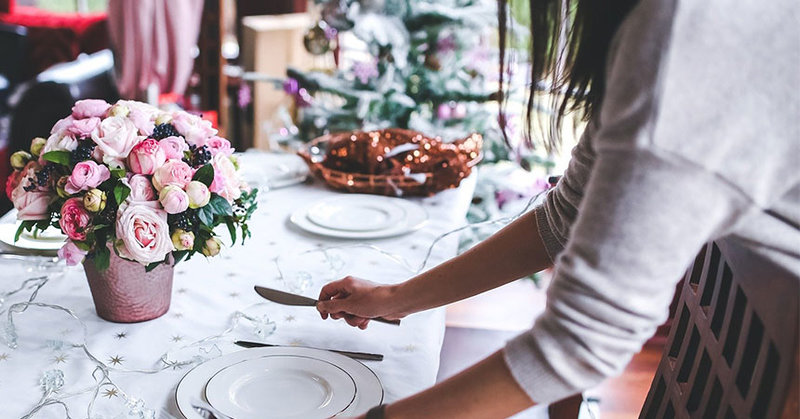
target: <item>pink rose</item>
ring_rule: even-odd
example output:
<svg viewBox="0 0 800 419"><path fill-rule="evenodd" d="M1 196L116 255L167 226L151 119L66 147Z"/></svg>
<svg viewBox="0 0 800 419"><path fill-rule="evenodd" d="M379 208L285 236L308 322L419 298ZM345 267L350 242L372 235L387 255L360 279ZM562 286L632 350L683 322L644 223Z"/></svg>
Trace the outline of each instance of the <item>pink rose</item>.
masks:
<svg viewBox="0 0 800 419"><path fill-rule="evenodd" d="M161 111L157 108L148 104L136 101L121 100L117 102L117 105L126 107L129 111L127 115L142 136L149 136L152 134L155 124L155 120Z"/></svg>
<svg viewBox="0 0 800 419"><path fill-rule="evenodd" d="M59 258L65 260L68 266L73 266L78 264L82 262L88 252L80 248L71 241L67 241L65 245L60 249L58 250L58 254Z"/></svg>
<svg viewBox="0 0 800 419"><path fill-rule="evenodd" d="M220 153L229 156L233 154L233 149L230 143L227 139L221 137L215 136L207 140L206 145L213 156Z"/></svg>
<svg viewBox="0 0 800 419"><path fill-rule="evenodd" d="M148 138L138 144L133 148L128 156L128 164L132 172L139 174L152 175L155 170L166 162L166 154L164 149L160 146L158 141L154 139Z"/></svg>
<svg viewBox="0 0 800 419"><path fill-rule="evenodd" d="M64 188L69 194L75 194L83 190L94 188L110 178L110 171L105 165L99 165L95 162L91 160L87 160L76 164Z"/></svg>
<svg viewBox="0 0 800 419"><path fill-rule="evenodd" d="M65 118L61 119L55 123L50 132L50 134L62 133L72 126L74 119L71 115Z"/></svg>
<svg viewBox="0 0 800 419"><path fill-rule="evenodd" d="M109 164L114 161L118 165L127 158L132 148L142 141L145 137L138 135L138 131L135 125L128 118L120 116L114 116L104 119L100 124L100 128L97 133L92 134L92 138L97 145L96 149L102 156L102 161Z"/></svg>
<svg viewBox="0 0 800 419"><path fill-rule="evenodd" d="M122 182L127 182L127 186L131 189L128 199L133 202L138 202L155 201L157 198L155 191L153 189L151 181L146 176L137 174Z"/></svg>
<svg viewBox="0 0 800 419"><path fill-rule="evenodd" d="M72 118L78 119L96 117L104 117L111 105L103 100L95 99L87 99L85 100L81 100L76 102L72 109Z"/></svg>
<svg viewBox="0 0 800 419"><path fill-rule="evenodd" d="M210 121L204 120L198 116L190 114L186 112L181 111L174 114L172 124L181 135L186 139L187 143L200 147L206 144L207 140L211 137L217 134L218 130L214 129Z"/></svg>
<svg viewBox="0 0 800 419"><path fill-rule="evenodd" d="M189 198L185 191L179 187L174 185L167 185L159 192L159 201L167 213L172 214L177 214L186 211L189 206Z"/></svg>
<svg viewBox="0 0 800 419"><path fill-rule="evenodd" d="M50 193L44 187L40 187L32 183L31 179L35 179L35 173L40 167L36 162L31 161L19 172L11 175L12 178L16 176L16 181L12 181L15 185L9 196L17 212L17 219L22 220L37 220L48 219L50 215L48 209L49 202L51 197ZM31 186L35 186L34 190L26 191L25 188L30 189Z"/></svg>
<svg viewBox="0 0 800 419"><path fill-rule="evenodd" d="M168 161L154 172L152 180L154 187L159 191L168 185L175 185L183 189L192 179L194 172L190 166L181 160L173 159Z"/></svg>
<svg viewBox="0 0 800 419"><path fill-rule="evenodd" d="M181 160L184 156L184 152L189 150L188 144L186 142L183 138L173 136L162 139L159 143L166 152L167 159L176 159Z"/></svg>
<svg viewBox="0 0 800 419"><path fill-rule="evenodd" d="M118 241L116 248L120 255L127 259L136 261L144 265L164 260L167 254L173 250L173 245L171 239L167 222L167 213L161 209L155 208L148 204L130 204L124 203L119 207L116 225L116 234Z"/></svg>
<svg viewBox="0 0 800 419"><path fill-rule="evenodd" d="M78 140L71 134L67 131L60 131L53 134L47 139L44 147L41 153L42 157L46 153L52 151L72 151L76 149L78 145Z"/></svg>
<svg viewBox="0 0 800 419"><path fill-rule="evenodd" d="M218 154L212 158L211 163L214 169L214 178L212 183L209 187L210 191L218 194L230 202L237 199L241 196L240 186L241 182L234 166L229 157L222 154Z"/></svg>
<svg viewBox="0 0 800 419"><path fill-rule="evenodd" d="M13 200L12 195L13 192L19 184L22 179L22 171L13 171L8 177L6 181L5 190L6 195L9 200Z"/></svg>
<svg viewBox="0 0 800 419"><path fill-rule="evenodd" d="M61 217L59 223L62 230L71 240L84 241L90 225L91 219L89 212L84 209L81 198L69 198L62 206L61 211Z"/></svg>
<svg viewBox="0 0 800 419"><path fill-rule="evenodd" d="M208 204L210 197L210 192L207 186L201 182L197 181L192 181L186 186L185 190L188 196L189 200L189 207L193 209L200 208Z"/></svg>
<svg viewBox="0 0 800 419"><path fill-rule="evenodd" d="M96 117L92 117L84 119L74 120L72 124L68 129L68 132L79 138L87 138L92 136L98 128L101 122L100 118Z"/></svg>

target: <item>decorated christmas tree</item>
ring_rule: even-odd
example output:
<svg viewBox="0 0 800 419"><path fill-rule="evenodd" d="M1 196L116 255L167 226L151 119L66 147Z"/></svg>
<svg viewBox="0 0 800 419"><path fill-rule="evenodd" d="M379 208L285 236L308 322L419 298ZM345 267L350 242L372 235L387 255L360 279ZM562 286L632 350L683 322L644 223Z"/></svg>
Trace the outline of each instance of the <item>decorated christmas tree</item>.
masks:
<svg viewBox="0 0 800 419"><path fill-rule="evenodd" d="M497 121L496 93L497 89L496 31L497 19L496 3L491 0L318 0L322 18L305 36L305 47L314 55L334 54L338 65L334 71L302 71L289 69L284 89L295 98L296 112L294 119L296 137L305 141L328 132L391 127L408 128L448 140L464 137L475 131L485 136L485 161L494 161L508 158Z"/></svg>

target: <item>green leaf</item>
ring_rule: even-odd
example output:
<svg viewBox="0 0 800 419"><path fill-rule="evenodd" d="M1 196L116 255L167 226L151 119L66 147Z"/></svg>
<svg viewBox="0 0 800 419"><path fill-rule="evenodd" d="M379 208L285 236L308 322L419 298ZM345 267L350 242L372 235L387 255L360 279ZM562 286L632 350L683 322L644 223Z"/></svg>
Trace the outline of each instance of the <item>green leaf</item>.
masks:
<svg viewBox="0 0 800 419"><path fill-rule="evenodd" d="M158 261L160 262L154 262L149 264L145 267L145 271L148 272L152 271L154 269L162 263L162 261Z"/></svg>
<svg viewBox="0 0 800 419"><path fill-rule="evenodd" d="M91 248L92 247L83 242L77 241L73 241L74 244L80 249L88 252Z"/></svg>
<svg viewBox="0 0 800 419"><path fill-rule="evenodd" d="M196 171L193 177L193 180L198 181L204 184L209 187L214 179L214 170L212 164L206 164Z"/></svg>
<svg viewBox="0 0 800 419"><path fill-rule="evenodd" d="M226 199L217 194L212 193L209 202L206 207L211 207L214 213L218 215L225 216L232 215L233 210L231 206Z"/></svg>
<svg viewBox="0 0 800 419"><path fill-rule="evenodd" d="M190 252L189 250L185 250L181 251L176 251L172 252L172 253L174 260L174 264L176 264L182 261Z"/></svg>
<svg viewBox="0 0 800 419"><path fill-rule="evenodd" d="M237 235L236 232L236 227L231 219L226 219L225 222L226 224L231 237L231 243L233 246L236 242Z"/></svg>
<svg viewBox="0 0 800 419"><path fill-rule="evenodd" d="M95 266L98 271L104 271L109 267L110 263L110 251L106 246L102 245L98 245L95 252L94 258L94 262Z"/></svg>
<svg viewBox="0 0 800 419"><path fill-rule="evenodd" d="M198 210L198 216L201 222L209 226L213 224L214 215L213 210L210 205L206 205Z"/></svg>
<svg viewBox="0 0 800 419"><path fill-rule="evenodd" d="M129 187L120 182L118 182L113 191L114 197L117 205L121 205L129 195L131 191Z"/></svg>
<svg viewBox="0 0 800 419"><path fill-rule="evenodd" d="M59 164L66 166L69 166L70 163L71 153L67 151L52 151L45 153L42 157L44 160Z"/></svg>
<svg viewBox="0 0 800 419"><path fill-rule="evenodd" d="M22 221L22 222L17 230L15 234L14 241L15 242L17 242L23 231L31 231L31 230L37 222L37 221L33 220L30 220L26 221Z"/></svg>
<svg viewBox="0 0 800 419"><path fill-rule="evenodd" d="M117 168L115 169L111 169L110 171L113 178L118 179L125 177L126 173L126 170L122 168Z"/></svg>

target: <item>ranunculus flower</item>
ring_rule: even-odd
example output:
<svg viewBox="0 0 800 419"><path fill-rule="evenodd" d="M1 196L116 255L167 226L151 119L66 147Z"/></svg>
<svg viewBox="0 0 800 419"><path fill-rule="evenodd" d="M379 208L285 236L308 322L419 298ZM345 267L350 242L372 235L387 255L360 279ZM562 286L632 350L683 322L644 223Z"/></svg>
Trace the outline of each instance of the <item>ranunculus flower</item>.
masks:
<svg viewBox="0 0 800 419"><path fill-rule="evenodd" d="M214 129L210 121L205 120L198 116L189 114L182 111L174 114L172 124L181 135L186 139L187 143L200 147L206 144L207 140L211 137L217 134L218 130Z"/></svg>
<svg viewBox="0 0 800 419"><path fill-rule="evenodd" d="M221 246L221 241L215 237L212 237L205 241L202 252L205 256L210 257L216 256L220 252Z"/></svg>
<svg viewBox="0 0 800 419"><path fill-rule="evenodd" d="M80 248L71 241L68 240L62 248L58 250L58 258L65 260L68 266L73 266L78 264L82 262L88 252Z"/></svg>
<svg viewBox="0 0 800 419"><path fill-rule="evenodd" d="M190 166L181 160L174 159L170 159L163 165L157 169L153 175L152 181L155 188L159 191L168 185L175 185L183 189L192 179L194 172Z"/></svg>
<svg viewBox="0 0 800 419"><path fill-rule="evenodd" d="M188 232L182 229L176 229L173 233L171 237L174 248L179 251L186 250L191 250L194 245L195 236L192 232Z"/></svg>
<svg viewBox="0 0 800 419"><path fill-rule="evenodd" d="M84 99L76 102L72 109L72 117L76 119L95 117L104 117L111 105L103 100L97 99Z"/></svg>
<svg viewBox="0 0 800 419"><path fill-rule="evenodd" d="M153 189L151 181L145 176L136 174L127 179L123 180L123 183L127 183L132 192L129 195L128 200L135 202L155 201L157 199L157 195Z"/></svg>
<svg viewBox="0 0 800 419"><path fill-rule="evenodd" d="M62 230L71 240L84 241L91 221L91 217L89 213L83 206L81 198L69 198L62 206L61 211L61 217L59 223Z"/></svg>
<svg viewBox="0 0 800 419"><path fill-rule="evenodd" d="M206 145L213 156L217 154L223 154L227 156L231 156L233 152L230 142L226 139L218 136L214 136L207 141L205 145Z"/></svg>
<svg viewBox="0 0 800 419"><path fill-rule="evenodd" d="M8 177L6 181L5 190L6 195L10 201L12 199L12 194L14 190L19 184L23 176L21 171L13 171Z"/></svg>
<svg viewBox="0 0 800 419"><path fill-rule="evenodd" d="M86 138L90 137L94 134L96 134L96 131L100 125L101 119L97 117L89 117L91 118L80 119L74 120L71 126L68 128L68 132L79 138Z"/></svg>
<svg viewBox="0 0 800 419"><path fill-rule="evenodd" d="M167 213L163 210L154 207L157 203L148 204L144 203L132 204L124 203L119 207L116 225L116 234L117 238L116 249L123 258L136 261L144 265L162 261L173 249L172 243L167 222Z"/></svg>
<svg viewBox="0 0 800 419"><path fill-rule="evenodd" d="M172 214L177 214L186 211L189 206L189 198L185 191L176 185L167 185L159 192L159 201L167 213Z"/></svg>
<svg viewBox="0 0 800 419"><path fill-rule="evenodd" d="M212 183L209 187L210 191L218 194L230 202L237 199L241 196L240 186L241 182L234 166L229 157L222 154L218 154L212 158L211 163L214 169L214 179Z"/></svg>
<svg viewBox="0 0 800 419"><path fill-rule="evenodd" d="M186 142L183 138L172 136L173 137L168 137L161 140L159 142L166 154L167 159L176 159L181 160L184 156L184 152L189 150L188 144Z"/></svg>
<svg viewBox="0 0 800 419"><path fill-rule="evenodd" d="M146 137L138 135L138 130L131 120L125 117L117 116L113 116L105 119L100 123L100 128L97 133L92 134L92 138L97 145L96 149L100 154L104 162L108 163L112 161L122 162L127 158L132 148Z"/></svg>
<svg viewBox="0 0 800 419"><path fill-rule="evenodd" d="M77 163L64 188L67 193L74 194L82 190L87 190L96 187L106 180L110 179L110 171L105 165L99 165L95 162L90 160Z"/></svg>
<svg viewBox="0 0 800 419"><path fill-rule="evenodd" d="M128 156L128 164L132 172L138 174L152 175L158 167L162 166L166 161L166 153L157 140L148 138L138 144L133 148Z"/></svg>
<svg viewBox="0 0 800 419"><path fill-rule="evenodd" d="M106 193L98 189L90 189L83 197L83 204L85 209L91 212L96 213L100 212L106 207L106 203L107 199Z"/></svg>
<svg viewBox="0 0 800 419"><path fill-rule="evenodd" d="M188 196L189 200L189 207L193 209L200 208L208 204L210 197L210 192L207 186L201 182L197 181L192 181L187 185L185 190Z"/></svg>

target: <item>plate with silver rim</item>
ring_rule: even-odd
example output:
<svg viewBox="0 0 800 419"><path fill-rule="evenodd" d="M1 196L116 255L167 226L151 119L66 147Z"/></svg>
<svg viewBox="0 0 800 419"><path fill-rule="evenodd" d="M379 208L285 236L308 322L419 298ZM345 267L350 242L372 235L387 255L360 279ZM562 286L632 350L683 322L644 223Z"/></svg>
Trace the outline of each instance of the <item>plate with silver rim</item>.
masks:
<svg viewBox="0 0 800 419"><path fill-rule="evenodd" d="M371 239L391 237L412 232L424 226L428 219L428 214L422 206L412 200L374 195L356 194L348 194L329 197L300 208L293 212L290 217L290 222L300 229L315 234L328 237L350 239Z"/></svg>
<svg viewBox="0 0 800 419"><path fill-rule="evenodd" d="M236 418L315 418L356 416L383 402L383 390L379 379L368 367L357 361L342 355L323 350L298 347L265 347L246 349L209 360L190 370L180 381L175 391L176 404L179 412L186 418L195 419L200 417L192 408L192 400L197 398L207 401L217 409ZM269 380L280 381L310 396L290 400L287 392L279 389L270 393L264 385L276 390ZM231 409L225 402L230 403L239 403L242 410ZM248 416L253 410L266 408L270 409L259 411L257 416ZM251 394L258 394L260 400L255 400ZM236 388L237 382L245 386Z"/></svg>

